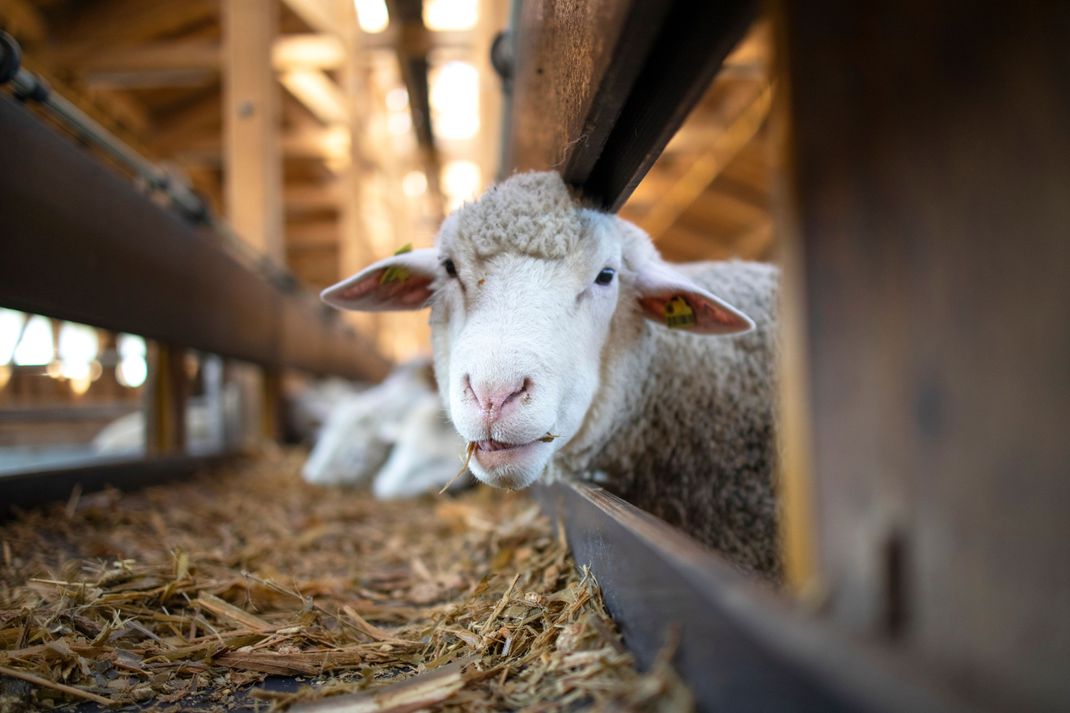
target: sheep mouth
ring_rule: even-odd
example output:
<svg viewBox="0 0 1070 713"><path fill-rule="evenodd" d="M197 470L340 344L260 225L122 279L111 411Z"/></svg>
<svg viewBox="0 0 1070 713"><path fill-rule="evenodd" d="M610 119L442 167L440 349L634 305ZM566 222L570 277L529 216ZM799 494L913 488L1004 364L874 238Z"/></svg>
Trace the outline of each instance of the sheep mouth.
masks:
<svg viewBox="0 0 1070 713"><path fill-rule="evenodd" d="M491 452L515 449L533 445L537 442L549 443L560 437L547 431L546 435L533 440L529 442L516 444L502 442L492 439L482 440L474 442L476 449L483 452Z"/></svg>
<svg viewBox="0 0 1070 713"><path fill-rule="evenodd" d="M516 449L530 444L531 443L516 444L506 443L492 439L476 441L477 449L482 452L492 452Z"/></svg>

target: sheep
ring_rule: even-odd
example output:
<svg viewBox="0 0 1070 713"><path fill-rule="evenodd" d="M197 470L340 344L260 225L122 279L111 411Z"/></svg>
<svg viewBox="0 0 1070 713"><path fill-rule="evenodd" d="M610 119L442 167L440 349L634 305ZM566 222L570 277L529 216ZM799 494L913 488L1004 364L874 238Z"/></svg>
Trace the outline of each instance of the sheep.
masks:
<svg viewBox="0 0 1070 713"><path fill-rule="evenodd" d="M394 444L386 461L374 478L372 492L380 501L412 497L429 492L434 492L447 485L459 489L466 484L462 481L452 483L461 465L458 455L463 452L466 444L447 419L437 393L429 391L421 396L399 424Z"/></svg>
<svg viewBox="0 0 1070 713"><path fill-rule="evenodd" d="M320 433L302 469L302 477L307 482L320 485L335 484L358 485L371 479L387 460L391 446L396 437L397 426L425 392L431 391L432 387L428 378L428 363L424 360L413 360L398 367L380 384L364 391L341 399L330 409Z"/></svg>
<svg viewBox="0 0 1070 713"><path fill-rule="evenodd" d="M448 416L461 436L475 446L470 468L479 481L515 490L563 475L601 473L608 488L723 552L742 568L776 579L779 573L777 514L774 492L775 436L777 268L739 261L673 266L663 260L646 233L624 219L583 206L554 171L516 174L448 216L439 230L435 247L405 252L375 263L321 293L324 300L337 308L367 311L414 310L429 306L436 379Z"/></svg>

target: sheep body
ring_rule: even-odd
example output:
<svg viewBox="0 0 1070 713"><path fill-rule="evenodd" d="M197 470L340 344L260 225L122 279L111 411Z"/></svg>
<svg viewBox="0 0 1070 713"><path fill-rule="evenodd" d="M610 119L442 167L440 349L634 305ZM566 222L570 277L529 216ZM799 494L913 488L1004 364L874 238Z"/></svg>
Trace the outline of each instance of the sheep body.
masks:
<svg viewBox="0 0 1070 713"><path fill-rule="evenodd" d="M556 455L557 470L582 474L600 472L608 489L724 552L743 568L777 578L779 571L777 515L774 480L777 457L775 447L777 268L767 264L733 261L688 266L688 275L744 311L755 323L755 330L730 338L711 338L665 329L644 321L639 335L613 335L622 341L606 346L620 355L618 365L604 371L604 379L580 433Z"/></svg>

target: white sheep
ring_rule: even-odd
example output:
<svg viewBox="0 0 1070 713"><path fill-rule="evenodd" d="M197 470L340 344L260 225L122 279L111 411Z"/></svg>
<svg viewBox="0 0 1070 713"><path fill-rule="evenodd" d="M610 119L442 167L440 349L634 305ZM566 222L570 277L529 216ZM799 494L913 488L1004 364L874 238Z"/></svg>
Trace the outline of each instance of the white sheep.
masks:
<svg viewBox="0 0 1070 713"><path fill-rule="evenodd" d="M383 500L405 498L436 491L452 481L462 466L460 455L464 452L465 442L452 426L446 416L437 393L428 390L412 407L398 427L393 445L389 456L374 478L372 489L374 496ZM465 483L459 479L455 487L462 487Z"/></svg>
<svg viewBox="0 0 1070 713"><path fill-rule="evenodd" d="M617 217L586 208L573 199L557 173L528 173L513 176L444 220L435 248L412 251L376 263L322 293L324 300L339 308L372 311L430 308L437 385L451 421L464 439L476 445L470 468L481 481L506 488L525 488L545 474L604 472L610 489L719 548L744 567L776 577L779 568L774 490L775 331L778 273L772 266L740 262L674 266L663 261L645 232Z"/></svg>
<svg viewBox="0 0 1070 713"><path fill-rule="evenodd" d="M322 485L333 484L357 485L368 481L385 463L397 434L399 424L423 395L432 391L429 369L429 364L424 360L414 360L398 367L381 383L362 392L341 398L330 410L314 446L302 469L302 476L308 482Z"/></svg>

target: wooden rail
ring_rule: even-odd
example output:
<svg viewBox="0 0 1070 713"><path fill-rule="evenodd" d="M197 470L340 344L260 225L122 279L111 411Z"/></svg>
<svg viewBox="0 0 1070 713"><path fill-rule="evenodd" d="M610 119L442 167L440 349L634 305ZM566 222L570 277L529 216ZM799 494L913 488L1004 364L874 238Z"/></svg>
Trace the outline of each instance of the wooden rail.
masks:
<svg viewBox="0 0 1070 713"><path fill-rule="evenodd" d="M700 711L715 711L916 712L966 710L960 702L923 681L922 671L894 660L876 647L855 643L820 625L814 617L738 571L712 551L659 520L598 487L577 483L559 482L536 490L544 509L563 522L576 565L590 567L603 592L608 609L620 627L626 644L645 667L667 646L675 646L673 665L691 687Z"/></svg>
<svg viewBox="0 0 1070 713"><path fill-rule="evenodd" d="M375 380L385 374L388 365L371 343L349 329L311 293L281 285L252 269L226 248L219 237L160 208L122 176L82 150L9 97L0 97L0 229L3 235L3 258L0 262L0 305L119 331L127 331L161 341L270 366L293 367L317 373Z"/></svg>

